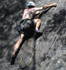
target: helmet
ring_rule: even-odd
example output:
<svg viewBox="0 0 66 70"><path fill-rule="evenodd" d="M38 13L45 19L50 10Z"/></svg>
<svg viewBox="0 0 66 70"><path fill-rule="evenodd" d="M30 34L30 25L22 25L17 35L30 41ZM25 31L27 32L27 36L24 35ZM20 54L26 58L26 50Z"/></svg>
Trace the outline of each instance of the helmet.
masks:
<svg viewBox="0 0 66 70"><path fill-rule="evenodd" d="M34 6L35 8L35 3L31 1L28 3L27 2L27 7Z"/></svg>

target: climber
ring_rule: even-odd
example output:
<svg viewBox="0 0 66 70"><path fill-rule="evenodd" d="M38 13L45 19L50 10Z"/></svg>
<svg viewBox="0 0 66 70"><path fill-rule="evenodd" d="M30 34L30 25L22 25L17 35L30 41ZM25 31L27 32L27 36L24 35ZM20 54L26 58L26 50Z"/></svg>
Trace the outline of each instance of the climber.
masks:
<svg viewBox="0 0 66 70"><path fill-rule="evenodd" d="M53 3L49 5L46 5L42 7L38 7L38 8L34 6L36 6L34 2L30 1L31 2L27 3L27 9L24 10L22 18L21 24L24 23L22 24L26 24L26 26L22 25L21 28L18 29L18 30L20 33L19 39L15 45L14 48L14 53L13 51L12 56L13 57L14 57L20 45L21 44L25 34L24 33L26 32L23 32L27 30L25 29L32 27L33 26L35 26L35 33L42 35L42 33L39 29L40 23L41 25L41 20L37 18L38 19L34 19L34 16L37 14L39 14L39 10L40 11L47 8L51 7L55 7L56 5L56 3ZM12 58L11 63L12 64L14 64L13 58ZM30 27L29 26L30 24Z"/></svg>

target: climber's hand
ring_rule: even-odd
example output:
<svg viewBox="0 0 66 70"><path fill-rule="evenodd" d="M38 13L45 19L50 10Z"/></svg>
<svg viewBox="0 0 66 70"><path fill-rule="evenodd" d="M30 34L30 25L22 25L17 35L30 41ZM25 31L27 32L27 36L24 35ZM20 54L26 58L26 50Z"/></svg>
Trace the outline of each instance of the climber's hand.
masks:
<svg viewBox="0 0 66 70"><path fill-rule="evenodd" d="M53 3L49 5L52 7L56 7L57 5L57 3Z"/></svg>

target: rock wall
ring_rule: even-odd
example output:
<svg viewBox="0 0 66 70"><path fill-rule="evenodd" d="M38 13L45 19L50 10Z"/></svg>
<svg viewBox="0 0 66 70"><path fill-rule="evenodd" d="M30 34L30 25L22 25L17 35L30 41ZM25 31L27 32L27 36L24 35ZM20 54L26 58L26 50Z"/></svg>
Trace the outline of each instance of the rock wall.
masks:
<svg viewBox="0 0 66 70"><path fill-rule="evenodd" d="M42 20L42 24L41 25L40 30L43 31L43 35L34 42L34 40L32 37L30 42L30 39L26 40L22 46L15 61L15 64L14 65L10 65L10 61L11 53L12 53L14 44L17 42L19 34L18 33L16 29L16 24L20 22L22 15L23 11L26 7L26 3L31 0L0 0L0 5L0 70L17 70L19 67L19 70L66 70L66 23L65 25L66 21L66 0L40 0L42 1L36 0L32 0L33 1L35 2L37 7L47 5L45 4L50 4L55 2L57 3L57 7L54 7L48 10L47 12L45 9L43 15L40 15L40 19ZM30 43L26 52L24 56L23 55L23 53L28 43L29 41ZM20 65L20 68L19 66L19 62L22 57L23 56L24 59Z"/></svg>

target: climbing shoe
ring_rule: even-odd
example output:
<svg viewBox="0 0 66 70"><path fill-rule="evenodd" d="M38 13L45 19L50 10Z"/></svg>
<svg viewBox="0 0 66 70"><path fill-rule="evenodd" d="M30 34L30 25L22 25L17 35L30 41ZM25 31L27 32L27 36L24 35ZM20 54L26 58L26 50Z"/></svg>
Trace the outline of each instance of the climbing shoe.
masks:
<svg viewBox="0 0 66 70"><path fill-rule="evenodd" d="M10 62L11 65L14 65L15 61L15 55L12 55Z"/></svg>
<svg viewBox="0 0 66 70"><path fill-rule="evenodd" d="M35 30L35 39L38 39L41 35L42 37L43 32L42 32L39 30Z"/></svg>
<svg viewBox="0 0 66 70"><path fill-rule="evenodd" d="M40 34L38 33L43 33L39 30L35 30L35 33Z"/></svg>

